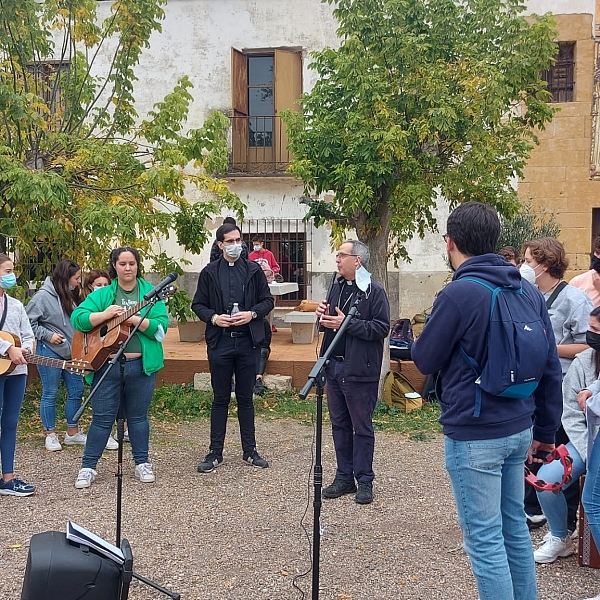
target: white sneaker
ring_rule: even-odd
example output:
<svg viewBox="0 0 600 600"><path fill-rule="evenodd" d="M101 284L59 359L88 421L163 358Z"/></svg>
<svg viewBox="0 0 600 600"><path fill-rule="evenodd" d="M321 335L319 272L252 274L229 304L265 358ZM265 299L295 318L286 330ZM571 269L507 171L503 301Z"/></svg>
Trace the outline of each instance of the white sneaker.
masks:
<svg viewBox="0 0 600 600"><path fill-rule="evenodd" d="M62 450L62 447L59 441L57 434L55 432L46 435L45 446L46 450L53 452Z"/></svg>
<svg viewBox="0 0 600 600"><path fill-rule="evenodd" d="M568 534L571 539L575 542L578 541L578 529L576 529L573 531L568 530ZM543 542L547 542L552 536L551 531L548 531L544 536L542 539ZM600 600L600 598L597 599ZM595 599L590 599L593 600Z"/></svg>
<svg viewBox="0 0 600 600"><path fill-rule="evenodd" d="M117 450L118 448L118 442L111 436L109 436L105 448L107 450Z"/></svg>
<svg viewBox="0 0 600 600"><path fill-rule="evenodd" d="M130 442L130 440L128 430L126 430L124 431L123 440L125 442Z"/></svg>
<svg viewBox="0 0 600 600"><path fill-rule="evenodd" d="M572 540L569 536L563 539L554 536L550 536L550 539L544 543L541 547L534 552L534 559L536 563L545 564L552 563L559 557L567 557L574 553L574 550Z"/></svg>
<svg viewBox="0 0 600 600"><path fill-rule="evenodd" d="M83 432L79 431L73 435L65 434L65 438L64 443L66 445L85 445L87 438L86 434L82 433Z"/></svg>
<svg viewBox="0 0 600 600"><path fill-rule="evenodd" d="M588 598L583 600L600 600L600 593L599 595L592 597L594 598Z"/></svg>
<svg viewBox="0 0 600 600"><path fill-rule="evenodd" d="M135 466L135 477L144 483L151 483L155 481L155 477L153 472L153 468L152 464L148 463L142 463Z"/></svg>
<svg viewBox="0 0 600 600"><path fill-rule="evenodd" d="M97 474L96 470L89 468L81 468L79 472L75 484L75 488L80 489L89 488L96 478Z"/></svg>

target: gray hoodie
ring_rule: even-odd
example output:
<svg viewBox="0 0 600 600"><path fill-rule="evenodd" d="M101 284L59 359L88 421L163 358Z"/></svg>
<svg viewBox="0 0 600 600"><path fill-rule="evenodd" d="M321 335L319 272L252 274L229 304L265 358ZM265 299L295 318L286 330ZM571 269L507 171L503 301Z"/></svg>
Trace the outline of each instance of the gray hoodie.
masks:
<svg viewBox="0 0 600 600"><path fill-rule="evenodd" d="M64 312L58 295L50 278L48 276L41 287L35 294L26 307L26 311L36 339L47 343L52 350L62 358L71 359L71 344L75 331L71 324L70 317ZM50 344L50 339L55 332L62 335L64 339L63 344Z"/></svg>
<svg viewBox="0 0 600 600"><path fill-rule="evenodd" d="M563 380L563 407L562 424L571 442L575 447L583 460L587 461L587 447L588 435L586 418L577 401L577 395L581 390L586 389L597 379L594 361L594 352L591 348L576 355Z"/></svg>

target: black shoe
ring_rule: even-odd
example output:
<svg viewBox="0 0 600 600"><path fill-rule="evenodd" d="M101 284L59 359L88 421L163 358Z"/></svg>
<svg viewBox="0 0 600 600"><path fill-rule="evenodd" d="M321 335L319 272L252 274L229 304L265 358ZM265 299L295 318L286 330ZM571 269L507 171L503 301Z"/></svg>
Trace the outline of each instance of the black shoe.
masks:
<svg viewBox="0 0 600 600"><path fill-rule="evenodd" d="M359 504L369 504L373 502L372 481L366 482L362 482L358 481L358 490L355 497L355 502Z"/></svg>
<svg viewBox="0 0 600 600"><path fill-rule="evenodd" d="M199 464L197 468L198 472L203 473L208 473L212 471L223 463L223 459L222 455L218 455L211 452L205 457L204 461Z"/></svg>
<svg viewBox="0 0 600 600"><path fill-rule="evenodd" d="M254 388L253 393L256 396L262 396L264 395L266 391L266 387L265 386L262 378L258 378L256 381Z"/></svg>
<svg viewBox="0 0 600 600"><path fill-rule="evenodd" d="M538 515L534 515L526 514L528 527L530 530L535 529L541 527L546 524L547 520L543 514Z"/></svg>
<svg viewBox="0 0 600 600"><path fill-rule="evenodd" d="M256 467L263 468L269 468L269 463L265 459L260 456L256 450L254 450L248 454L244 454L243 458L244 462Z"/></svg>
<svg viewBox="0 0 600 600"><path fill-rule="evenodd" d="M349 481L336 478L331 485L325 487L322 491L322 496L325 498L332 499L340 497L343 495L348 494L355 493L357 490L356 486L353 480Z"/></svg>

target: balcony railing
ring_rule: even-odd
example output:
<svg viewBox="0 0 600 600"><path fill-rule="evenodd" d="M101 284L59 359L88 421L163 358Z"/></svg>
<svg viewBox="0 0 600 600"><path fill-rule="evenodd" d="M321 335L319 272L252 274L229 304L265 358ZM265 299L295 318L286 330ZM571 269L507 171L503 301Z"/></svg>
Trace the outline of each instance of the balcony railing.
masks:
<svg viewBox="0 0 600 600"><path fill-rule="evenodd" d="M262 176L269 175L283 175L289 167L291 155L287 149L288 141L286 130L286 126L279 116L254 116L250 117L242 116L232 116L231 121L231 148L228 175Z"/></svg>

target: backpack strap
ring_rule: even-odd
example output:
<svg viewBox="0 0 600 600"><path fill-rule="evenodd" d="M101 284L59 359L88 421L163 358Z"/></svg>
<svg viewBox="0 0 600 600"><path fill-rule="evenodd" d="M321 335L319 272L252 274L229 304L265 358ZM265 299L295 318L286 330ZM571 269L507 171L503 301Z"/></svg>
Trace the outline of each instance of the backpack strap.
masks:
<svg viewBox="0 0 600 600"><path fill-rule="evenodd" d="M546 306L547 310L549 310L558 296L564 288L568 285L566 281L562 280L557 286L554 290L550 297L546 300Z"/></svg>
<svg viewBox="0 0 600 600"><path fill-rule="evenodd" d="M475 373L476 377L475 384L476 384L475 407L473 414L475 418L480 416L482 401L482 392L478 381L481 375L481 368L475 359L471 357L467 354L462 346L460 346L461 353ZM501 292L503 288L491 284L481 279L470 277L465 277L460 279L460 281L472 281L486 288L491 291L492 295L490 307L490 321L492 315L497 296ZM488 331L489 329L489 322L488 324Z"/></svg>

